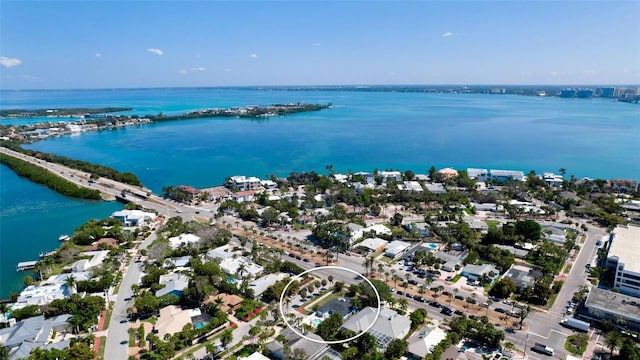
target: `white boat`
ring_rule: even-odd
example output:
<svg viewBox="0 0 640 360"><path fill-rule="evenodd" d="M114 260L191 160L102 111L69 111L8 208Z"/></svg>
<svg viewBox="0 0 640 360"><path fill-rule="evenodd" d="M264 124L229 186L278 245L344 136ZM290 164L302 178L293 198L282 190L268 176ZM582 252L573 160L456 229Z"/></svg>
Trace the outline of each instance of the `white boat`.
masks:
<svg viewBox="0 0 640 360"><path fill-rule="evenodd" d="M61 241L68 241L70 238L71 237L66 234L63 234L59 236L58 240Z"/></svg>

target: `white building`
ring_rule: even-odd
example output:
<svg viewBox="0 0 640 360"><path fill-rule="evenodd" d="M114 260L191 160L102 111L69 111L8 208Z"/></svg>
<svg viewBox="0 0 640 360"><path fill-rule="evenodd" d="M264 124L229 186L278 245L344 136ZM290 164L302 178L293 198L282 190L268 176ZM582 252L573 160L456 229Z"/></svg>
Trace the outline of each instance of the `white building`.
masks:
<svg viewBox="0 0 640 360"><path fill-rule="evenodd" d="M395 259L408 251L408 250L411 246L409 243L398 240L394 240L387 245L384 252L385 256L390 257Z"/></svg>
<svg viewBox="0 0 640 360"><path fill-rule="evenodd" d="M422 187L418 181L405 181L401 184L397 185L399 190L414 192L423 192L423 188Z"/></svg>
<svg viewBox="0 0 640 360"><path fill-rule="evenodd" d="M139 210L122 210L114 212L111 216L112 217L119 220L126 226L136 226L145 223L150 222L154 219L156 215L154 213L146 212Z"/></svg>
<svg viewBox="0 0 640 360"><path fill-rule="evenodd" d="M229 183L240 191L256 190L261 188L261 180L256 177L237 176L233 176L229 178Z"/></svg>
<svg viewBox="0 0 640 360"><path fill-rule="evenodd" d="M403 180L402 179L402 175L400 171L379 171L378 174L382 179L383 182L385 183L389 180L398 182Z"/></svg>
<svg viewBox="0 0 640 360"><path fill-rule="evenodd" d="M382 306L376 320L377 309L372 307L367 307L356 314L352 316L344 323L343 328L353 331L355 333L360 333L373 323L374 324L367 332L375 337L379 347L383 349L394 339L402 339L409 333L411 325L409 318L405 317L390 309Z"/></svg>
<svg viewBox="0 0 640 360"><path fill-rule="evenodd" d="M65 298L64 285L60 284L50 284L38 286L32 285L26 287L20 294L16 302L10 307L14 310L23 308L30 305L38 305L40 306L48 304L54 300Z"/></svg>
<svg viewBox="0 0 640 360"><path fill-rule="evenodd" d="M627 226L619 226L614 229L610 236L610 243L606 265L615 271L614 283L613 287L618 289L620 292L635 296L640 296L640 227L632 225Z"/></svg>
<svg viewBox="0 0 640 360"><path fill-rule="evenodd" d="M80 254L83 256L90 256L90 259L83 259L79 260L72 264L71 268L73 272L84 272L102 264L109 253L109 251L105 250L95 251L84 252Z"/></svg>
<svg viewBox="0 0 640 360"><path fill-rule="evenodd" d="M615 324L636 330L640 330L640 302L638 298L607 290L593 287L590 291L585 302L585 308L589 315L595 319L603 320L606 319Z"/></svg>
<svg viewBox="0 0 640 360"><path fill-rule="evenodd" d="M212 260L219 259L223 260L227 258L233 257L237 252L232 251L231 247L228 243L217 248L208 251L207 253L207 257Z"/></svg>
<svg viewBox="0 0 640 360"><path fill-rule="evenodd" d="M263 267L254 263L250 260L244 257L232 257L224 259L219 265L221 269L228 275L237 279L241 279L246 277L249 273L253 277L254 277L263 272Z"/></svg>
<svg viewBox="0 0 640 360"><path fill-rule="evenodd" d="M388 243L387 241L379 238L368 238L356 245L358 247L365 248L367 251L372 252L380 251L386 247Z"/></svg>
<svg viewBox="0 0 640 360"><path fill-rule="evenodd" d="M490 180L502 183L509 181L523 181L525 177L523 171L509 170L503 170L491 169L489 172L489 176Z"/></svg>
<svg viewBox="0 0 640 360"><path fill-rule="evenodd" d="M543 179L547 185L547 186L554 187L560 187L563 185L564 179L561 175L555 175L554 173L546 172L542 174Z"/></svg>
<svg viewBox="0 0 640 360"><path fill-rule="evenodd" d="M278 184L275 182L271 180L263 180L261 181L260 182L261 186L266 190L274 190L278 189Z"/></svg>
<svg viewBox="0 0 640 360"><path fill-rule="evenodd" d="M392 235L392 234L391 230L387 227L381 224L376 224L363 229L363 233L374 232L379 236L382 235Z"/></svg>
<svg viewBox="0 0 640 360"><path fill-rule="evenodd" d="M289 275L282 273L277 273L275 274L269 274L254 280L249 284L254 293L254 297L259 297L268 287L273 285L277 282L287 277Z"/></svg>
<svg viewBox="0 0 640 360"><path fill-rule="evenodd" d="M175 237L169 238L170 246L172 249L176 249L182 245L183 244L195 244L201 240L201 238L195 235L191 234L182 234L180 235Z"/></svg>
<svg viewBox="0 0 640 360"><path fill-rule="evenodd" d="M467 174L469 178L474 179L479 182L486 182L488 178L489 173L487 169L468 168L467 170Z"/></svg>

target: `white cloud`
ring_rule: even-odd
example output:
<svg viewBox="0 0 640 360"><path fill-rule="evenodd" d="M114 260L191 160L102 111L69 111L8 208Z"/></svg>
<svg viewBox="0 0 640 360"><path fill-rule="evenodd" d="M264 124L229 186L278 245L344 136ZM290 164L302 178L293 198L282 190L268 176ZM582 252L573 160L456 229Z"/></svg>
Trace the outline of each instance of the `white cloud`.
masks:
<svg viewBox="0 0 640 360"><path fill-rule="evenodd" d="M150 52L160 56L163 55L163 51L161 49L155 48L150 48L146 50L148 51L146 52Z"/></svg>
<svg viewBox="0 0 640 360"><path fill-rule="evenodd" d="M23 62L19 59L15 58L10 58L2 56L0 56L0 66L8 68L13 67L21 64Z"/></svg>
<svg viewBox="0 0 640 360"><path fill-rule="evenodd" d="M257 54L251 54L250 57L253 58L257 58Z"/></svg>
<svg viewBox="0 0 640 360"><path fill-rule="evenodd" d="M102 57L102 54L101 53L97 53L96 52L95 57L100 58Z"/></svg>
<svg viewBox="0 0 640 360"><path fill-rule="evenodd" d="M182 69L177 72L180 74L185 75L187 74L187 70L183 69Z"/></svg>
<svg viewBox="0 0 640 360"><path fill-rule="evenodd" d="M224 70L225 72L229 72L232 70L229 68L225 68Z"/></svg>
<svg viewBox="0 0 640 360"><path fill-rule="evenodd" d="M200 66L198 67L193 67L189 70L194 71L204 71L207 69L204 67Z"/></svg>
<svg viewBox="0 0 640 360"><path fill-rule="evenodd" d="M455 34L451 32L446 32L441 35L443 37L451 37Z"/></svg>
<svg viewBox="0 0 640 360"><path fill-rule="evenodd" d="M318 47L318 46L322 45L318 42L314 43L313 45Z"/></svg>

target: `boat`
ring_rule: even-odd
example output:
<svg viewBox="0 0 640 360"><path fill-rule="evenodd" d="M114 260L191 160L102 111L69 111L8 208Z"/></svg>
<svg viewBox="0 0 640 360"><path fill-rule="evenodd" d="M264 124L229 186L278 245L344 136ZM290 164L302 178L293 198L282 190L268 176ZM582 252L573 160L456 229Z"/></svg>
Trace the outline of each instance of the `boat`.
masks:
<svg viewBox="0 0 640 360"><path fill-rule="evenodd" d="M70 236L67 235L67 234L63 234L59 236L58 240L61 241L66 241L70 240Z"/></svg>
<svg viewBox="0 0 640 360"><path fill-rule="evenodd" d="M52 250L54 251L45 252L41 252L39 255L39 256L41 259L46 257L54 255L56 252L56 250Z"/></svg>

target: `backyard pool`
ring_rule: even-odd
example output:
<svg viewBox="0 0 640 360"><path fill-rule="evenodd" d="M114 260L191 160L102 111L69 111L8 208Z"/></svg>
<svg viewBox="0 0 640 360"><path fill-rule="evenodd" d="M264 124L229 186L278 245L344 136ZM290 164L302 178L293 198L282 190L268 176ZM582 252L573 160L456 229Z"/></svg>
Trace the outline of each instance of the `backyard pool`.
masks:
<svg viewBox="0 0 640 360"><path fill-rule="evenodd" d="M194 329L201 329L205 326L203 322L198 322L194 323Z"/></svg>
<svg viewBox="0 0 640 360"><path fill-rule="evenodd" d="M314 319L312 322L313 326L317 328L321 322L322 321L318 319Z"/></svg>
<svg viewBox="0 0 640 360"><path fill-rule="evenodd" d="M432 250L438 250L440 246L440 244L434 243L427 243L423 245L425 246Z"/></svg>

